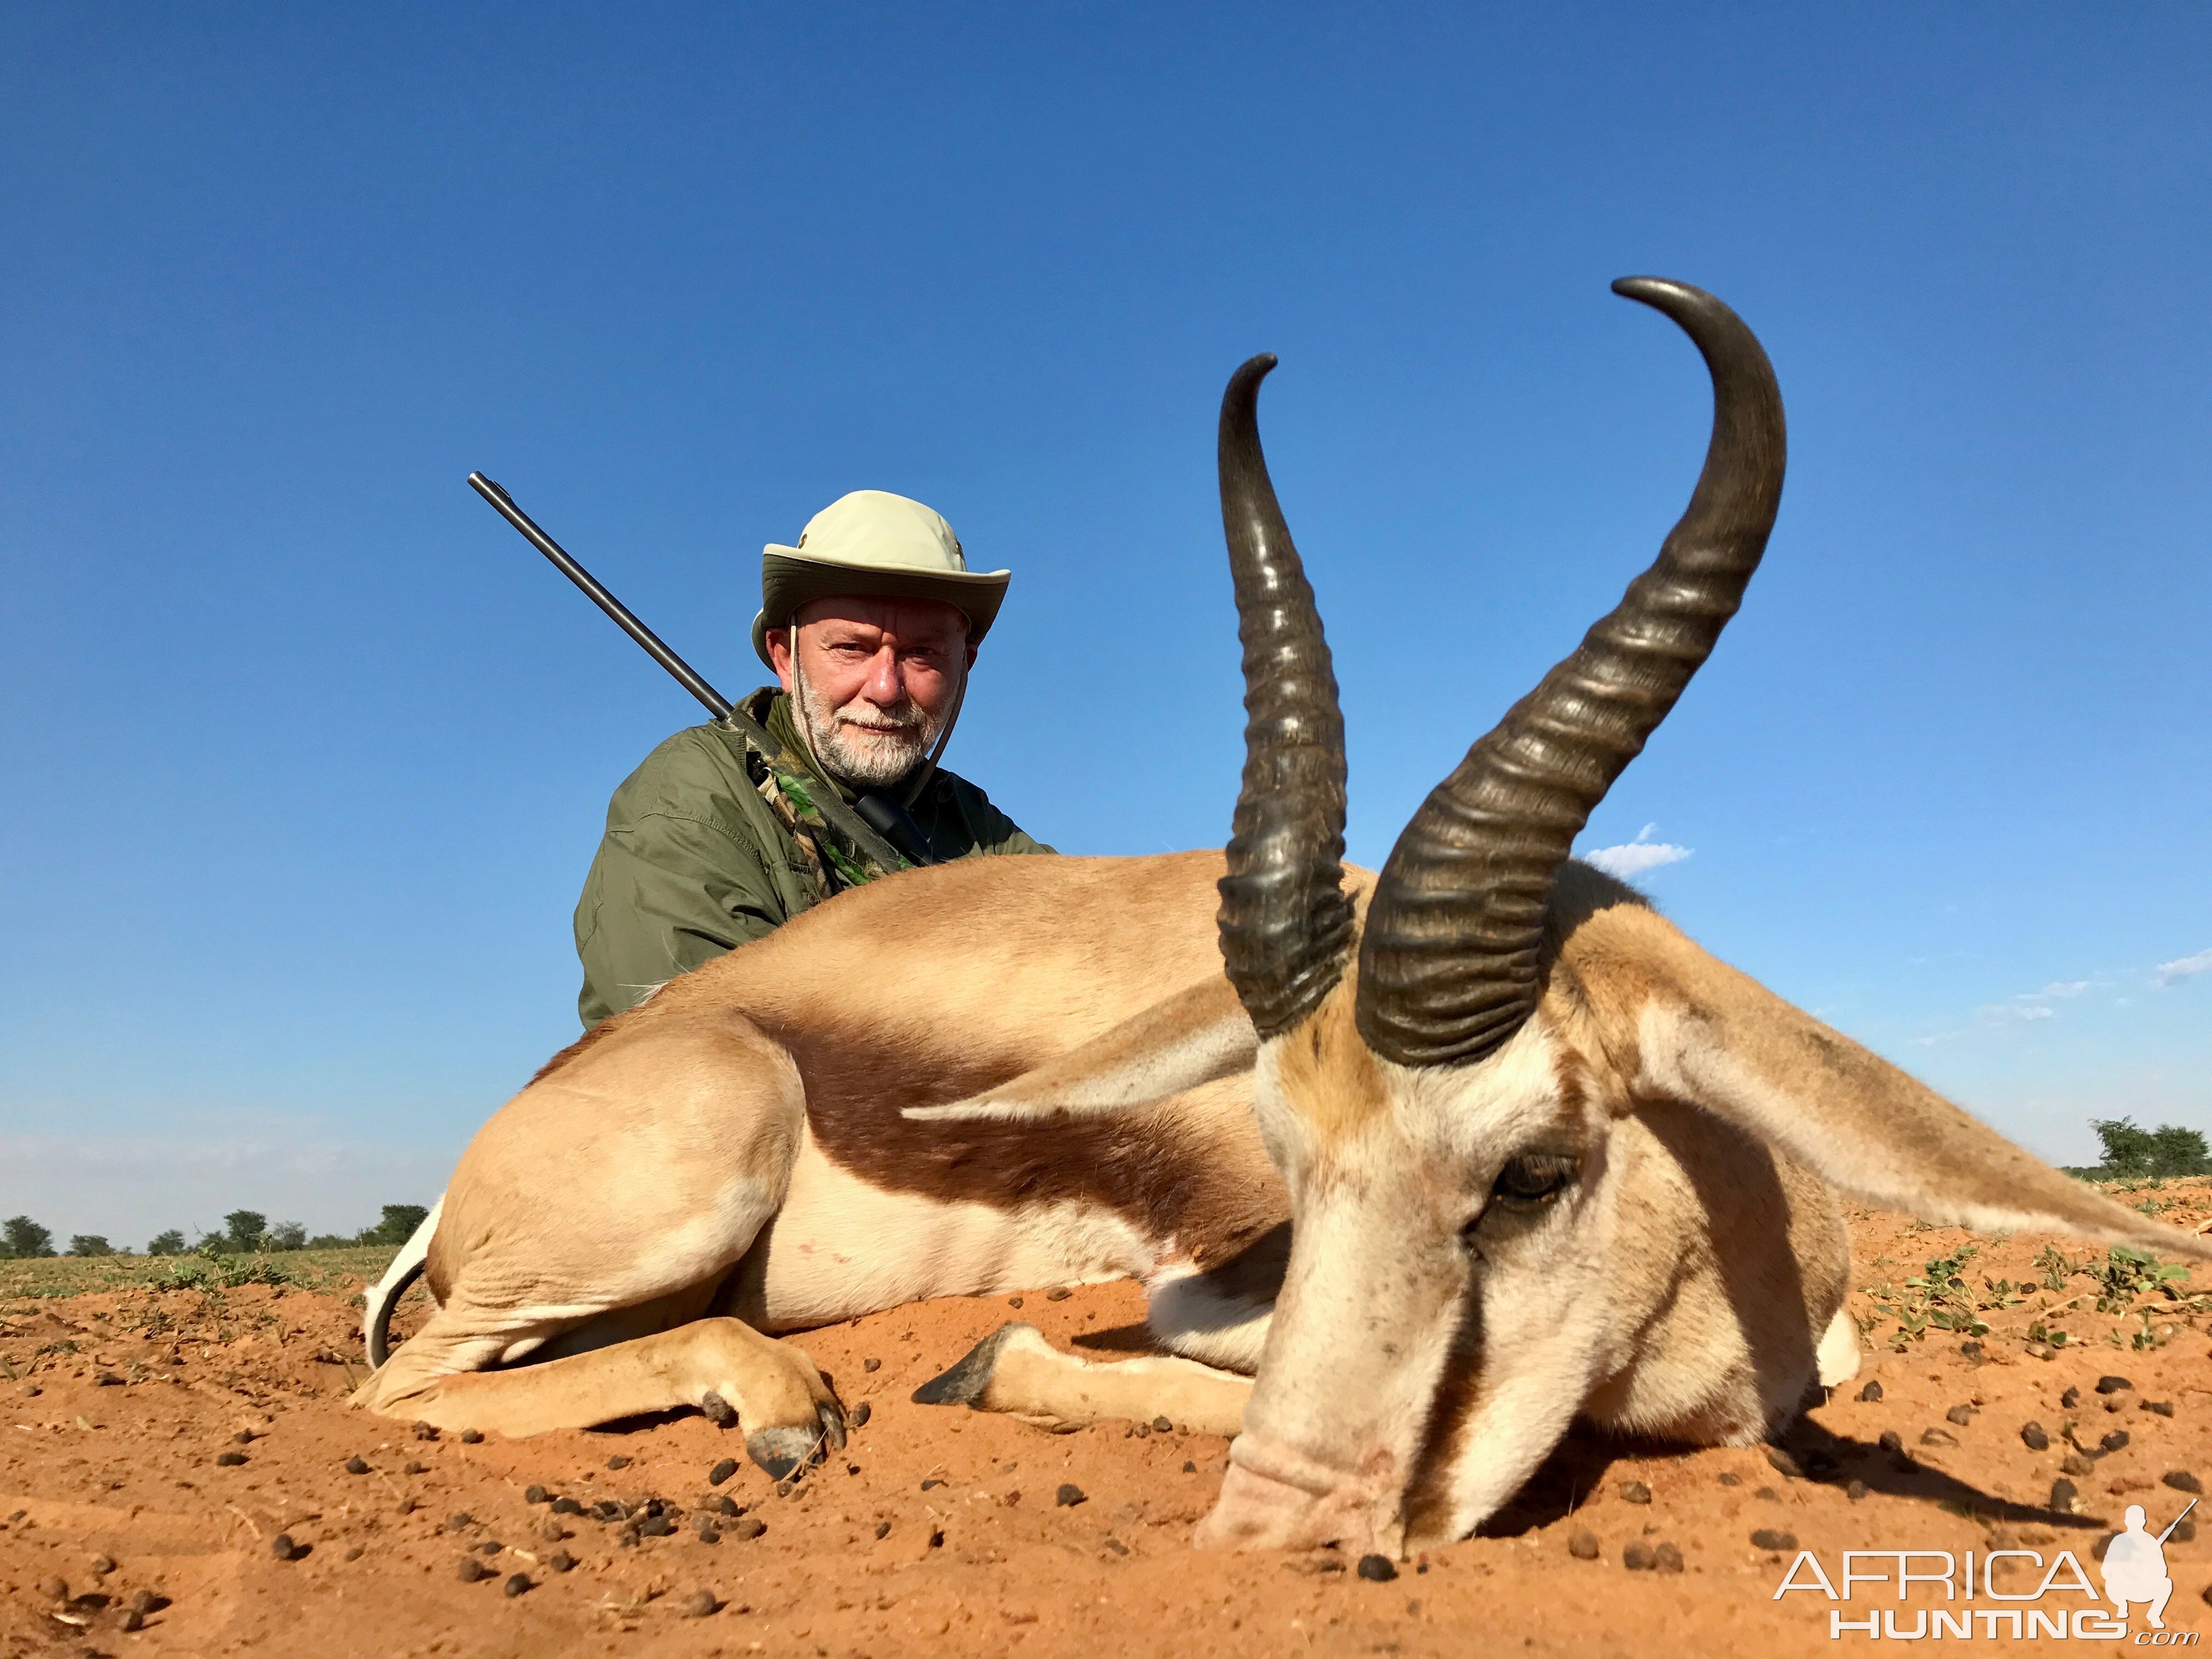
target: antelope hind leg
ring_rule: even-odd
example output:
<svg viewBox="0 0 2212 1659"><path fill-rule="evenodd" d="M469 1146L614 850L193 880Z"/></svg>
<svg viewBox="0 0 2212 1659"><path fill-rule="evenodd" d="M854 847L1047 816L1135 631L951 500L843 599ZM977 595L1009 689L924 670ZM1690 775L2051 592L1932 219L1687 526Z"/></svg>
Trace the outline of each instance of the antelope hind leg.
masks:
<svg viewBox="0 0 2212 1659"><path fill-rule="evenodd" d="M769 1338L732 1316L703 1318L605 1347L507 1370L448 1371L383 1390L368 1404L381 1415L422 1419L441 1427L475 1427L520 1438L557 1428L584 1428L641 1413L692 1407L721 1419L732 1408L745 1431L747 1452L773 1479L784 1479L825 1442L840 1448L846 1443L842 1411L811 1358L794 1344ZM428 1326L415 1343L436 1334Z"/></svg>
<svg viewBox="0 0 2212 1659"><path fill-rule="evenodd" d="M1196 1432L1232 1437L1239 1431L1252 1381L1180 1357L1145 1357L1117 1361L1087 1361L1053 1349L1033 1325L1011 1322L981 1342L954 1366L914 1392L916 1404L966 1405L974 1409L1009 1413L1051 1425L1079 1425L1113 1417L1146 1422L1163 1416Z"/></svg>

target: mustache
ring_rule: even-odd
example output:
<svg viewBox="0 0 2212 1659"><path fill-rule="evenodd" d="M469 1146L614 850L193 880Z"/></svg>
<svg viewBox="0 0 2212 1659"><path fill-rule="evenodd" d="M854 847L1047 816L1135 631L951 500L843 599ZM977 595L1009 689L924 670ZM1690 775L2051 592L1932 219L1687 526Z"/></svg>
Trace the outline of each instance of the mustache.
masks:
<svg viewBox="0 0 2212 1659"><path fill-rule="evenodd" d="M918 732L927 726L927 718L920 708L910 702L902 708L888 711L875 704L856 701L835 711L835 720L862 730L881 733Z"/></svg>

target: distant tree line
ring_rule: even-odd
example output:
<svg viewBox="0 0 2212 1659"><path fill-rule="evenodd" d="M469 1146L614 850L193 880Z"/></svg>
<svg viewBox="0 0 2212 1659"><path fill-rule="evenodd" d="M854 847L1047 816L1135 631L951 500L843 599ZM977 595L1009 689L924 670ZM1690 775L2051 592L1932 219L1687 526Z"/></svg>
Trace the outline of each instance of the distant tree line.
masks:
<svg viewBox="0 0 2212 1659"><path fill-rule="evenodd" d="M189 1246L182 1231L167 1230L151 1237L143 1255L170 1257L191 1253L243 1255L374 1245L397 1246L404 1243L427 1217L428 1209L417 1204L383 1205L380 1221L350 1236L324 1234L309 1237L302 1224L282 1221L271 1225L264 1213L243 1209L225 1215L222 1231L204 1232ZM52 1258L64 1254L74 1257L94 1257L133 1254L98 1235L72 1235L66 1252L56 1250L52 1231L24 1214L0 1222L0 1259Z"/></svg>
<svg viewBox="0 0 2212 1659"><path fill-rule="evenodd" d="M2182 1177L2212 1174L2212 1152L2203 1132L2167 1123L2154 1129L2142 1128L2128 1117L2112 1120L2092 1120L2090 1126L2100 1140L2104 1158L2100 1164L2072 1172L2094 1179L2133 1179Z"/></svg>

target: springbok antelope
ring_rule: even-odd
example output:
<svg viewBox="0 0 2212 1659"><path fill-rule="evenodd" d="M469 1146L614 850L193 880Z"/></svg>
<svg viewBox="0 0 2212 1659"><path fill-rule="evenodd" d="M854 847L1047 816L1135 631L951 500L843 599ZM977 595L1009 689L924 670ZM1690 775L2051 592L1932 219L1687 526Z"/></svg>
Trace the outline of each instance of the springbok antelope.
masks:
<svg viewBox="0 0 2212 1659"><path fill-rule="evenodd" d="M908 872L849 892L686 976L560 1054L474 1138L441 1204L369 1300L372 1376L355 1399L380 1413L521 1435L688 1405L744 1425L750 1455L779 1479L845 1431L833 1390L787 1333L927 1298L1129 1274L1143 1279L1161 1355L1107 1364L1054 1353L1029 1326L1002 1329L916 1396L1063 1420L1158 1413L1238 1436L1200 1543L1387 1550L1466 1535L1513 1494L1578 1415L1602 1427L1696 1443L1753 1441L1856 1367L1838 1188L1941 1223L2049 1229L2203 1257L2212 1243L2156 1224L2039 1162L1887 1063L1706 954L1622 884L1567 858L1573 836L1711 650L1763 551L1783 481L1783 410L1764 351L1724 305L1687 285L1637 278L1613 286L1676 320L1703 353L1715 386L1714 432L1697 491L1650 571L1425 800L1376 878L1341 865L1346 775L1335 682L1309 585L1277 506L1257 437L1258 357L1231 380L1220 419L1221 496L1244 647L1248 755L1228 852L1132 859L977 860ZM419 1333L385 1359L390 1303L418 1269L437 1307Z"/></svg>

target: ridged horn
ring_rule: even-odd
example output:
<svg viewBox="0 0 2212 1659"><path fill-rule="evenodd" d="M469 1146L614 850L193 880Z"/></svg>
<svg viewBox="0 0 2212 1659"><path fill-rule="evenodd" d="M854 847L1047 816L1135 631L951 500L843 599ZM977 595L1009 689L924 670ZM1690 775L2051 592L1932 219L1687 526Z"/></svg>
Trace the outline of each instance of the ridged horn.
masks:
<svg viewBox="0 0 2212 1659"><path fill-rule="evenodd" d="M1224 392L1218 429L1218 473L1224 524L1237 605L1245 684L1247 755L1220 891L1219 942L1228 976L1262 1040L1278 1035L1309 1015L1341 976L1351 932L1352 907L1341 890L1346 782L1343 728L1332 663L1312 593L1273 489L1258 434L1255 407L1260 384L1278 360L1262 353L1239 368Z"/></svg>
<svg viewBox="0 0 2212 1659"><path fill-rule="evenodd" d="M1539 947L1547 895L1577 832L1711 653L1760 559L1778 507L1785 461L1784 416L1771 365L1754 336L1726 305L1697 288L1661 278L1617 280L1613 291L1665 313L1688 334L1705 358L1715 391L1713 431L1697 489L1652 566L1631 584L1622 601L1497 725L1430 795L1403 830L1377 884L1361 941L1356 1012L1358 1030L1372 1051L1403 1065L1421 1066L1475 1060L1496 1050L1528 1017L1539 999Z"/></svg>

